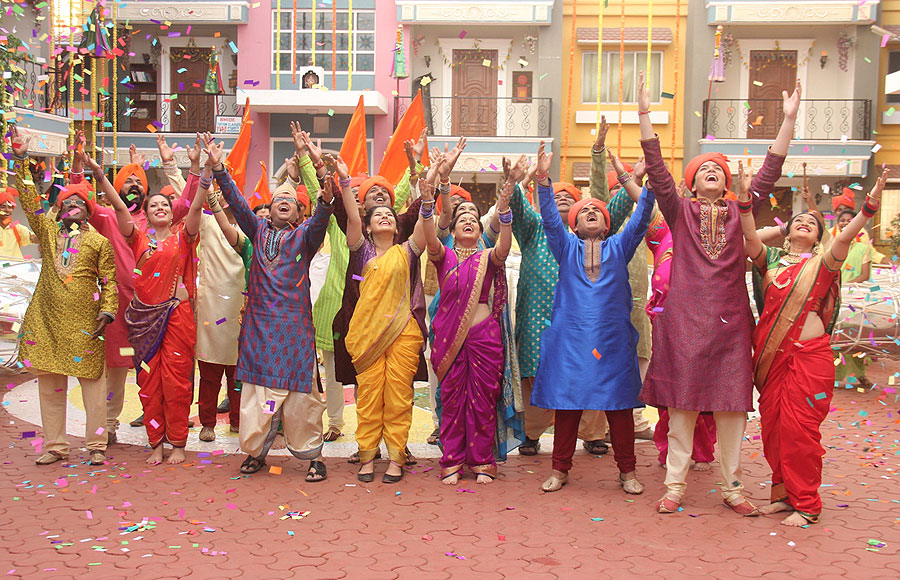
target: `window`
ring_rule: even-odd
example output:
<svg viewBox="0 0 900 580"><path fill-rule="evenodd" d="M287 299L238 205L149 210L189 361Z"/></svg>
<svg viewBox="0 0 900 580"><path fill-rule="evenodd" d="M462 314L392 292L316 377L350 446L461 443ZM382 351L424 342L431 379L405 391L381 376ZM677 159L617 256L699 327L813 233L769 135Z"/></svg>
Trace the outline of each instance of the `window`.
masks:
<svg viewBox="0 0 900 580"><path fill-rule="evenodd" d="M296 15L289 9L273 13L273 47L275 48L273 60L273 72L292 72L292 16L296 17L295 59L294 63L297 69L307 66L321 66L327 71L331 71L332 61L332 11L328 9L320 9L316 11L314 27L312 10L297 10ZM335 42L336 56L335 67L338 73L347 73L349 69L349 57L353 58L353 73L370 74L374 72L375 28L375 15L372 9L353 9L352 34L349 30L350 16L348 11L338 9L336 16L336 28ZM274 18L276 14L280 19L280 39ZM315 63L313 59L313 48L315 48ZM315 28L315 39L313 39L313 28Z"/></svg>
<svg viewBox="0 0 900 580"><path fill-rule="evenodd" d="M900 51L893 51L889 52L888 69L887 73L889 74L900 71ZM886 102L890 104L900 103L900 95L886 95Z"/></svg>
<svg viewBox="0 0 900 580"><path fill-rule="evenodd" d="M603 52L601 98L601 103L619 103L619 93L620 53L616 51ZM622 102L635 104L638 86L638 71L646 71L647 53L643 52L625 52L623 63L624 75ZM597 52L584 51L582 61L582 103L597 103ZM652 102L660 102L660 88L662 52L652 52L649 88Z"/></svg>

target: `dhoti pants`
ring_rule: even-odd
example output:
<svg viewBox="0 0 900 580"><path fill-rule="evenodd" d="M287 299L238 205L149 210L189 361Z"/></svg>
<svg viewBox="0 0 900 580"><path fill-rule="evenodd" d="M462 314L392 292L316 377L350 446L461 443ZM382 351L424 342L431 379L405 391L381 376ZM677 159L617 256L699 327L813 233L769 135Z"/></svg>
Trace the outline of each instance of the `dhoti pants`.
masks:
<svg viewBox="0 0 900 580"><path fill-rule="evenodd" d="M323 444L323 413L326 405L315 381L309 393L270 388L244 382L241 391L239 437L241 449L251 457L262 459L267 455L277 435L279 422L283 425L285 444L290 453L300 460L311 460L320 457Z"/></svg>

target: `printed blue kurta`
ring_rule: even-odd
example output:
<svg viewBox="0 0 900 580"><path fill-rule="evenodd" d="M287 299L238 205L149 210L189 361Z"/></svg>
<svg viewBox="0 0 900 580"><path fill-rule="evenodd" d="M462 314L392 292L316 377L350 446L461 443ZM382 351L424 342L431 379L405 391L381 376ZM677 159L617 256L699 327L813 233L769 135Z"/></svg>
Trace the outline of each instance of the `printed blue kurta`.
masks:
<svg viewBox="0 0 900 580"><path fill-rule="evenodd" d="M570 410L618 410L642 407L638 399L641 383L637 357L638 334L631 322L632 295L628 280L628 264L646 231L654 204L654 195L649 191L642 195L633 216L619 234L611 236L601 243L601 264L599 278L593 283L587 276L584 265L584 241L566 230L555 204L552 187L539 187L541 214L549 248L559 265L559 279L555 293L550 327L544 331L541 342L541 358L532 393L531 404L540 408Z"/></svg>
<svg viewBox="0 0 900 580"><path fill-rule="evenodd" d="M312 388L316 361L309 274L309 263L324 239L328 221L333 211L333 204L317 203L314 215L298 227L277 230L266 220L254 214L227 172L215 172L215 177L242 230L250 239L254 248L250 269L248 295L240 336L240 351L235 378L248 383L271 388L309 393Z"/></svg>

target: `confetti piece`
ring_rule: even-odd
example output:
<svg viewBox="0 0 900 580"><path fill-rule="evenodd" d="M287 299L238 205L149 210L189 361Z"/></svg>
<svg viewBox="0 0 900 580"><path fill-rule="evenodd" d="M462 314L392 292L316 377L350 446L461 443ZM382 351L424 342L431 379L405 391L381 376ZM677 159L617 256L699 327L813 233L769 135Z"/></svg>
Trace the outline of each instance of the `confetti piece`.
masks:
<svg viewBox="0 0 900 580"><path fill-rule="evenodd" d="M274 466L270 466L269 473L276 475L281 475L282 473L282 467L272 465Z"/></svg>
<svg viewBox="0 0 900 580"><path fill-rule="evenodd" d="M154 419L150 419L149 424L155 429L157 429L159 427L159 423Z"/></svg>
<svg viewBox="0 0 900 580"><path fill-rule="evenodd" d="M599 360L602 356L595 347L592 351L593 356L598 360Z"/></svg>
<svg viewBox="0 0 900 580"><path fill-rule="evenodd" d="M329 116L333 117L335 112L334 109L329 109L327 112L328 116Z"/></svg>
<svg viewBox="0 0 900 580"><path fill-rule="evenodd" d="M144 361L143 360L140 364L141 368L146 372L148 373L150 372L150 368L148 364Z"/></svg>
<svg viewBox="0 0 900 580"><path fill-rule="evenodd" d="M226 322L226 318L224 317L216 321L216 325L220 325L225 322Z"/></svg>
<svg viewBox="0 0 900 580"><path fill-rule="evenodd" d="M893 115L895 111L895 109L894 107L890 107L885 113L887 117L888 116L889 117Z"/></svg>
<svg viewBox="0 0 900 580"><path fill-rule="evenodd" d="M485 67L491 67L492 63L493 62L489 59L483 59L482 64Z"/></svg>
<svg viewBox="0 0 900 580"><path fill-rule="evenodd" d="M352 275L352 279L359 281L363 281L365 279L361 276L357 275L353 274L355 275Z"/></svg>
<svg viewBox="0 0 900 580"><path fill-rule="evenodd" d="M753 83L755 86L759 86L759 87L763 86L763 82L755 80Z"/></svg>
<svg viewBox="0 0 900 580"><path fill-rule="evenodd" d="M133 356L134 354L134 349L131 347L120 347L119 352L120 356Z"/></svg>
<svg viewBox="0 0 900 580"><path fill-rule="evenodd" d="M723 323L727 324L728 323L720 314L720 319Z"/></svg>
<svg viewBox="0 0 900 580"><path fill-rule="evenodd" d="M228 44L233 53L237 54L238 53L238 49L234 42L230 40Z"/></svg>
<svg viewBox="0 0 900 580"><path fill-rule="evenodd" d="M467 35L467 31L463 29L464 30L461 30L459 34L459 38L462 39Z"/></svg>

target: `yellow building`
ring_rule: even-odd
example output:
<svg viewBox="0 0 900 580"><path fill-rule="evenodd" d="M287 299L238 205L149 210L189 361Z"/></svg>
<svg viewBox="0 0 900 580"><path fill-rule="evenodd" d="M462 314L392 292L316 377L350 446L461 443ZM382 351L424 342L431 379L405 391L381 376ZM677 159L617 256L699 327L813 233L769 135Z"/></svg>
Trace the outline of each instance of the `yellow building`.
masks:
<svg viewBox="0 0 900 580"><path fill-rule="evenodd" d="M675 175L680 174L683 154L683 105L681 97L684 84L687 0L610 0L602 15L602 43L598 42L600 21L598 11L604 0L563 0L562 91L560 141L561 178L585 187L589 177L590 151L596 136L595 129L599 114L605 116L610 126L606 144L625 161L632 163L641 155L636 99L639 71L647 71L648 49L648 25L651 25L649 83L652 98L651 119L660 136L663 154L667 161L674 160ZM598 87L598 44L602 44L601 73ZM648 17L652 5L652 24Z"/></svg>
<svg viewBox="0 0 900 580"><path fill-rule="evenodd" d="M891 168L893 174L883 195L882 207L873 224L872 239L878 249L890 257L888 244L891 220L900 213L900 94L885 94L893 87L887 87L886 77L893 72L900 76L900 3L894 2L881 3L880 30L874 27L872 32L888 34L887 43L882 42L879 61L879 91L875 119L877 133L874 138L881 147L875 154L875 166L880 167L884 164Z"/></svg>

